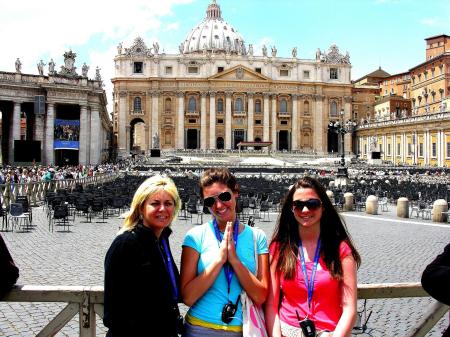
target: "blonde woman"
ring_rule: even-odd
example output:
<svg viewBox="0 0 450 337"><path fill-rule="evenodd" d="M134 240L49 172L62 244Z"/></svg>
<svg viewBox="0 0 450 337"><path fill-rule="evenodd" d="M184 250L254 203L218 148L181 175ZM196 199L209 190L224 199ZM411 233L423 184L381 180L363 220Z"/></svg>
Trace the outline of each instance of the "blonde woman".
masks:
<svg viewBox="0 0 450 337"><path fill-rule="evenodd" d="M104 325L109 328L107 337L136 336L136 337L153 335L163 337L176 337L182 327L183 321L178 309L178 302L180 302L179 273L172 256L169 243L169 237L171 233L169 226L180 210L181 202L176 186L170 178L157 175L145 180L139 187L134 195L130 211L119 234L112 243L106 255L105 266Z"/></svg>

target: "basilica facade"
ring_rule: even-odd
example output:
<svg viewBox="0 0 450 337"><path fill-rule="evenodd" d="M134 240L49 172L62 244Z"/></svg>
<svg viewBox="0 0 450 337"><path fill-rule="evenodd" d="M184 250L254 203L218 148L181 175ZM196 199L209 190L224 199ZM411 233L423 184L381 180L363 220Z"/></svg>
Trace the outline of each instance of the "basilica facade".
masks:
<svg viewBox="0 0 450 337"><path fill-rule="evenodd" d="M234 149L242 142L253 142L269 144L271 151L290 151L322 153L338 151L338 135L329 128L330 123L352 119L352 92L350 55L341 53L335 44L325 51L317 49L315 59L303 59L295 47L287 57L279 56L276 46L263 46L258 52L252 44L246 44L238 31L223 19L220 5L213 0L207 8L205 18L187 34L186 39L180 43L178 54L163 54L158 43L149 46L138 36L130 46L118 45L117 54L114 59L115 67L113 102L113 130L119 156L127 156L135 150L146 152L152 149L197 149L201 150ZM352 152L351 134L346 134L345 152Z"/></svg>

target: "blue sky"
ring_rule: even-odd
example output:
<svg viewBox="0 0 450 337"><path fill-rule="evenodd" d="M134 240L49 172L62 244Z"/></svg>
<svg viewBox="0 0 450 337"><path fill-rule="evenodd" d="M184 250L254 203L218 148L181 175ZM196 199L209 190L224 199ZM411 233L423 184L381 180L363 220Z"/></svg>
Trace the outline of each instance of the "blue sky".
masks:
<svg viewBox="0 0 450 337"><path fill-rule="evenodd" d="M425 37L442 34L450 35L450 1L446 0L286 0L269 1L253 0L217 0L222 10L222 17L240 32L246 42L254 45L256 54L260 54L262 45L277 46L279 56L290 56L293 46L298 47L298 57L302 59L314 58L316 49L327 50L334 42L343 53L349 51L352 65L352 79L356 79L380 67L392 74L403 72L425 60ZM37 74L36 64L41 58L46 64L52 57L59 68L63 63L62 53L70 48L78 55L76 63L79 70L84 61L90 66L89 76L94 77L95 67L99 65L108 93L108 99L111 103L111 86L110 79L113 75L113 60L119 41L127 48L136 36L141 36L149 47L157 40L165 53L175 53L189 31L204 18L206 9L211 0L129 0L125 1L81 0L69 3L55 0L22 0L10 1L2 0L0 15L0 70L14 72L14 60L19 57L23 64L23 72Z"/></svg>

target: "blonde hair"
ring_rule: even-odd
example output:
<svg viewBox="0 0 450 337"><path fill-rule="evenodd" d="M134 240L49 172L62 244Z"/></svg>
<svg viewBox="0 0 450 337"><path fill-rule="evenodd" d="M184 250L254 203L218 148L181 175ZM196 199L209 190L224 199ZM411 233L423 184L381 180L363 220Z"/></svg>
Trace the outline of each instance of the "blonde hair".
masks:
<svg viewBox="0 0 450 337"><path fill-rule="evenodd" d="M140 211L145 201L159 191L166 191L172 198L175 204L174 213L174 220L181 208L181 200L179 196L177 188L172 179L160 175L156 175L147 179L139 186L134 195L130 208L123 225L119 233L133 230L140 220Z"/></svg>

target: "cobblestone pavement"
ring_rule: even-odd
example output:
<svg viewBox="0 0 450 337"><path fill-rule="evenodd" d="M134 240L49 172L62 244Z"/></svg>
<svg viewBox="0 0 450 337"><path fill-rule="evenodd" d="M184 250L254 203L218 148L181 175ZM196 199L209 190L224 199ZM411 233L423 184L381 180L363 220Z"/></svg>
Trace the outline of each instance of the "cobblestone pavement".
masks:
<svg viewBox="0 0 450 337"><path fill-rule="evenodd" d="M33 221L35 228L29 233L11 232L1 232L20 270L18 284L37 285L57 285L88 286L103 285L103 262L105 254L123 220L116 217L109 218L106 223L96 223L94 218L92 223L81 223L85 218L77 218L70 232L49 231L47 219L43 207L34 209ZM399 219L395 217L395 211L391 210L380 215L371 216L358 212L345 213L344 217L357 247L361 254L363 263L358 273L358 283L414 282L418 282L423 269L443 248L450 240L450 225L443 224L437 225L428 220L408 219ZM373 312L368 323L368 330L359 336L401 336L416 323L431 302L429 298L408 298L403 299L368 300L367 308ZM0 336L34 336L63 308L64 304L42 303L10 303L0 302ZM173 225L174 233L171 239L171 245L176 259L179 264L182 240L187 230L193 226L190 220L180 219ZM78 320L74 319L56 336L78 336ZM261 227L270 238L277 214L272 213L269 221L257 220L257 226ZM426 336L437 337L448 323L448 315ZM105 331L102 322L97 320L97 334L104 337ZM194 217L192 223L201 221Z"/></svg>

